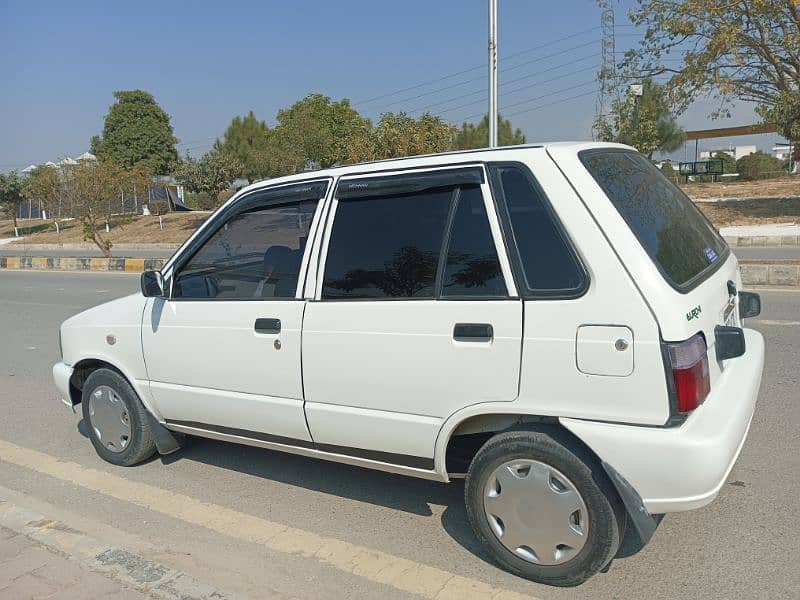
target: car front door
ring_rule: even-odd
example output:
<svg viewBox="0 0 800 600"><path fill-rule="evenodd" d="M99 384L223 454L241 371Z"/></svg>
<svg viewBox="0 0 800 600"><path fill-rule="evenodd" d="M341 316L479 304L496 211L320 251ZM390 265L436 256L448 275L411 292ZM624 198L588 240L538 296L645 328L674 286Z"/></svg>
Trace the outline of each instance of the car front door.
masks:
<svg viewBox="0 0 800 600"><path fill-rule="evenodd" d="M507 259L498 249L500 233L481 166L348 178L339 181L326 228L314 300L307 305L303 331L303 366L308 424L318 449L420 469L433 470L434 444L443 420L462 407L481 402L514 400L518 389L521 346L522 304L516 294Z"/></svg>
<svg viewBox="0 0 800 600"><path fill-rule="evenodd" d="M258 190L239 199L220 215L218 224L183 252L169 274L170 297L149 299L143 319L142 340L151 392L157 409L167 423L186 431L201 430L295 445L311 443L304 415L301 373L301 331L305 303L299 289L310 246L306 244L329 184L327 180Z"/></svg>

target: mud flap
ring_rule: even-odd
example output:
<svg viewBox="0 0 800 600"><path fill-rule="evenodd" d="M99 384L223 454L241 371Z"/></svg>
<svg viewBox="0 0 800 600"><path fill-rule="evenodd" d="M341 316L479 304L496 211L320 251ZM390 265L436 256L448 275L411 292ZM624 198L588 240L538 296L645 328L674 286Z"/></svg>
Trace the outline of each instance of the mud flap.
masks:
<svg viewBox="0 0 800 600"><path fill-rule="evenodd" d="M646 509L640 496L627 480L623 477L609 464L604 461L600 461L603 467L613 484L624 504L627 510L630 520L633 524L640 538L641 544L644 545L649 542L657 527L660 519L650 514Z"/></svg>
<svg viewBox="0 0 800 600"><path fill-rule="evenodd" d="M146 411L152 431L154 435L156 447L159 454L164 455L170 454L180 449L182 445L178 436L169 430L156 420L153 415Z"/></svg>

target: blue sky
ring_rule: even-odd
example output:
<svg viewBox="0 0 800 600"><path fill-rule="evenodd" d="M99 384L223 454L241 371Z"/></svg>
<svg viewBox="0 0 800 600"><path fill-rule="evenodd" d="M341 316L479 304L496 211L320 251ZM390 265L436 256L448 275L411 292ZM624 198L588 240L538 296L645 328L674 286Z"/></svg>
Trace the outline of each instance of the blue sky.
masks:
<svg viewBox="0 0 800 600"><path fill-rule="evenodd" d="M312 91L350 99L362 113L376 120L382 112L405 110L413 115L427 107L452 121L477 120L485 112L486 0L323 1L217 2L45 2L0 0L0 71L5 79L0 99L0 172L87 151L91 135L100 133L114 90L142 88L151 92L171 116L180 151L201 155L225 129L233 116L252 111L272 125L277 111ZM593 0L500 0L500 109L533 141L590 138L595 108L595 72L600 60L599 10ZM711 107L700 102L681 117L680 123L688 129L755 123L751 106L741 104L732 120L708 122ZM618 52L634 44L640 34L625 25L631 0L615 2ZM732 141L770 147L778 136L755 136Z"/></svg>

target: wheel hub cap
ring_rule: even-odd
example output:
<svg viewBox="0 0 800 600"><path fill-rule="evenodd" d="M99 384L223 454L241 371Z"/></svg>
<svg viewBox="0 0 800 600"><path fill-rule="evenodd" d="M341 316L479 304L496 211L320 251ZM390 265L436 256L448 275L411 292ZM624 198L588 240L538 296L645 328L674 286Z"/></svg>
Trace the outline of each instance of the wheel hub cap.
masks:
<svg viewBox="0 0 800 600"><path fill-rule="evenodd" d="M89 412L92 428L98 440L109 450L113 452L122 452L128 445L131 435L130 419L127 407L124 402L114 390L107 386L99 386L91 393L89 401Z"/></svg>
<svg viewBox="0 0 800 600"><path fill-rule="evenodd" d="M538 461L521 459L507 462L496 468L487 481L484 490L484 512L490 526L496 537L506 548L517 556L532 563L543 565L557 565L568 561L578 554L585 544L588 533L588 512L584 501L574 484L555 468Z"/></svg>

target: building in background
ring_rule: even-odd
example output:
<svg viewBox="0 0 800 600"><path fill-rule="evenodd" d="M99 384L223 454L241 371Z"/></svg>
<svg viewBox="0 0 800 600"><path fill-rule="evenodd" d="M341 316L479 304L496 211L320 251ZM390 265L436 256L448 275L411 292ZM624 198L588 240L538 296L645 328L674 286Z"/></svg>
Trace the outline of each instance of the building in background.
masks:
<svg viewBox="0 0 800 600"><path fill-rule="evenodd" d="M715 154L719 152L723 152L732 156L736 161L743 157L754 153L758 150L756 145L749 145L735 146L729 145L731 146L716 149L700 151L699 156L700 160L708 160L714 157Z"/></svg>

